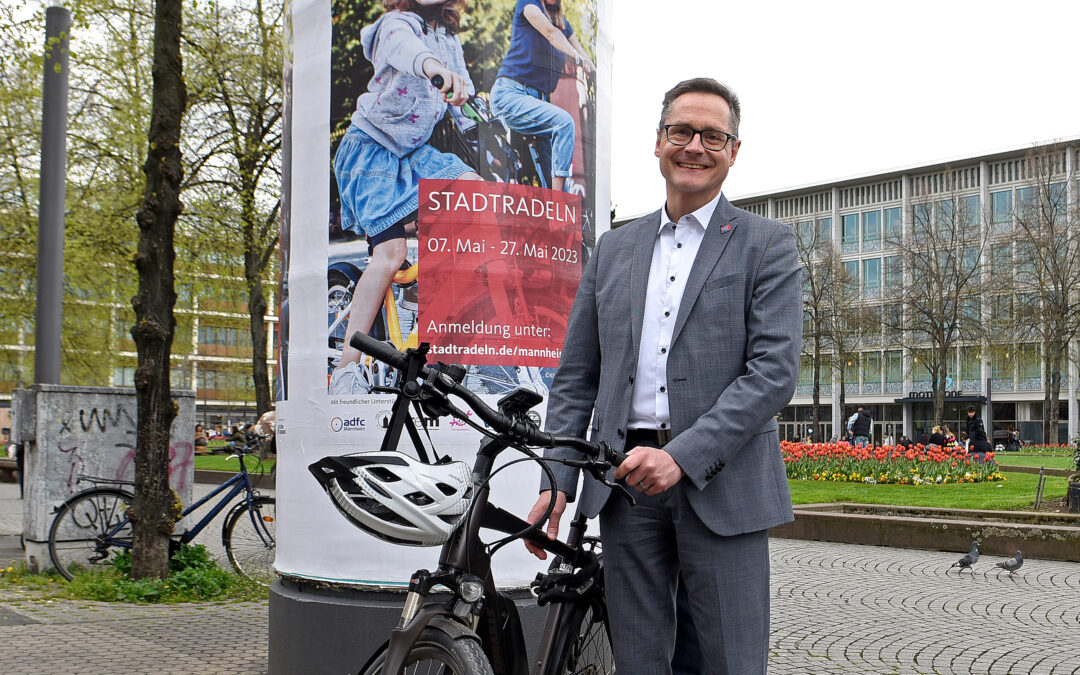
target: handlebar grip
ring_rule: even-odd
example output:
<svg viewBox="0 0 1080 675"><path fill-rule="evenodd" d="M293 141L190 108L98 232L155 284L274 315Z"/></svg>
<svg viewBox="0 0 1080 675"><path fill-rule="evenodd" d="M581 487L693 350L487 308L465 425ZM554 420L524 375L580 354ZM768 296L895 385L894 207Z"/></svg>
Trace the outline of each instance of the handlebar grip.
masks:
<svg viewBox="0 0 1080 675"><path fill-rule="evenodd" d="M430 78L431 84L438 89L441 89L444 83L444 78L440 75L436 74Z"/></svg>
<svg viewBox="0 0 1080 675"><path fill-rule="evenodd" d="M407 358L391 345L375 339L361 331L356 331L350 339L350 345L356 349L400 370L404 370L407 365Z"/></svg>

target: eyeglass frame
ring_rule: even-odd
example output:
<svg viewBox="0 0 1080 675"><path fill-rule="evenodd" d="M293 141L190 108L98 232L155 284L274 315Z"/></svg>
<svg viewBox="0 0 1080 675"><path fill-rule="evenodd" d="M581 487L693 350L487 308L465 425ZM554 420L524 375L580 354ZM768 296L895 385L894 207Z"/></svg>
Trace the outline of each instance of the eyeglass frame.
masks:
<svg viewBox="0 0 1080 675"><path fill-rule="evenodd" d="M700 138L702 147L708 150L720 152L726 149L728 145L738 141L737 136L721 130L715 129L697 129L685 124L667 124L660 126L658 130L663 130L665 140L673 145L680 147L685 147L692 143L695 135ZM690 139L685 143L680 144L670 139L670 134L669 129L672 127L680 127L688 129L692 132ZM714 148L705 144L703 133L710 132L723 134L725 138L724 144L718 148Z"/></svg>

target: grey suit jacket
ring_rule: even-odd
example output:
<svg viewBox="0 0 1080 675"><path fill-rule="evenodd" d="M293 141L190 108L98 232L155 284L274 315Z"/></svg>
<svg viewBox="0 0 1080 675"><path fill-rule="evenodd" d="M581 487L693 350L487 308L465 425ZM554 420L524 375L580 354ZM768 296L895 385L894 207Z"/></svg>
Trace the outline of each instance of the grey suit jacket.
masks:
<svg viewBox="0 0 1080 675"><path fill-rule="evenodd" d="M788 404L794 392L799 365L802 319L801 273L793 228L734 207L723 196L714 212L689 275L676 320L667 363L667 386L673 438L665 448L684 470L689 502L707 527L724 536L760 530L794 520L774 415ZM581 436L591 429L592 440L606 440L619 450L624 446L640 339L650 264L661 215L658 211L602 236L585 268L570 317L561 362L550 391L546 427L550 432ZM611 490L588 475L581 491L582 508L589 517L599 514ZM573 500L578 486L579 470L551 463L557 484ZM545 455L575 457L575 451L557 447Z"/></svg>

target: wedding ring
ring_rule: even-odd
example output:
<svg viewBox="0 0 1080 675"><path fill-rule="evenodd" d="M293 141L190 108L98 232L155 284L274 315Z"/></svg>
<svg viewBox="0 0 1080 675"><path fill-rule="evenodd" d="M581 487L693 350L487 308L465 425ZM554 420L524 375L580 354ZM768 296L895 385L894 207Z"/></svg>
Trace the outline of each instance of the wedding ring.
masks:
<svg viewBox="0 0 1080 675"><path fill-rule="evenodd" d="M644 490L648 490L647 486L642 482L644 481L639 481L638 486L642 488Z"/></svg>

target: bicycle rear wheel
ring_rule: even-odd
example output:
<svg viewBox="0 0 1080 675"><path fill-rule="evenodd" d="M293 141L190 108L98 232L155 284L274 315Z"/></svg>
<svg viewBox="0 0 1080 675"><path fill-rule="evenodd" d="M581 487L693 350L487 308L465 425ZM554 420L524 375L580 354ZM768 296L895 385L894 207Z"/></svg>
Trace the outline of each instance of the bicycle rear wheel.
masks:
<svg viewBox="0 0 1080 675"><path fill-rule="evenodd" d="M264 585L269 585L277 576L273 566L276 548L276 505L274 497L260 496L254 498L250 505L245 504L232 513L223 530L223 544L230 562L238 573Z"/></svg>
<svg viewBox="0 0 1080 675"><path fill-rule="evenodd" d="M615 665L606 616L604 608L592 603L582 612L575 613L575 617L580 617L580 621L569 626L571 638L564 658L561 673L568 675L609 675L615 673Z"/></svg>
<svg viewBox="0 0 1080 675"><path fill-rule="evenodd" d="M133 500L133 494L117 488L91 488L71 498L58 509L50 529L48 545L52 565L61 575L70 580L79 572L108 565L120 551L131 549L132 527L127 518L127 511Z"/></svg>

